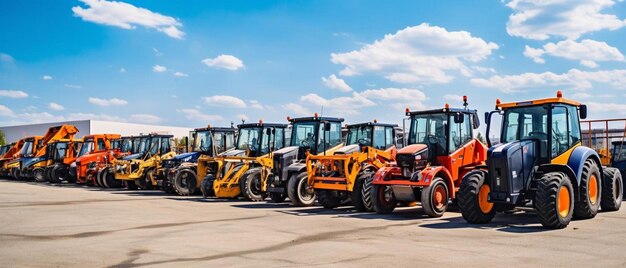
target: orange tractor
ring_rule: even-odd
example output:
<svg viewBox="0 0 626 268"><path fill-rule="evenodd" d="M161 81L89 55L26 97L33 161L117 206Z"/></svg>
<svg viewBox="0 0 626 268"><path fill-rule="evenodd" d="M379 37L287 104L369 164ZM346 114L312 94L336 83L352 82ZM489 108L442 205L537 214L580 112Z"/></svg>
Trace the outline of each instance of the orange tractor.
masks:
<svg viewBox="0 0 626 268"><path fill-rule="evenodd" d="M476 110L468 110L467 97L463 97L465 109L450 108L447 103L443 109L420 111L410 111L407 107L406 114L411 121L408 139L408 146L398 150L395 163L379 169L372 179L370 196L371 204L376 212L384 214L391 213L399 202L406 203L420 202L425 213L431 217L440 217L446 212L449 202L457 198L457 192L460 186L462 177L479 165L484 165L487 151L486 146L474 137L473 133L480 125ZM371 186L367 180L364 185L364 190Z"/></svg>
<svg viewBox="0 0 626 268"><path fill-rule="evenodd" d="M22 161L30 162L37 154L43 146L43 136L31 136L23 139L23 144L19 147L19 151L15 154L14 158L5 164L5 168L12 178L18 180L26 178L26 174L22 174Z"/></svg>
<svg viewBox="0 0 626 268"><path fill-rule="evenodd" d="M346 146L340 148L331 155L319 155L307 154L306 163L309 187L315 191L319 203L326 208L335 208L349 200L350 200L358 211L367 211L363 198L365 193L369 199L369 192L364 192L364 181L375 174L378 169L395 160L396 150L396 136L395 129L398 125L377 123L376 119L374 122L370 122L346 126L347 132Z"/></svg>
<svg viewBox="0 0 626 268"><path fill-rule="evenodd" d="M54 183L60 183L65 181L74 183L77 179L73 176L70 176L70 167L75 161L82 144L82 140L62 139L61 139L48 143L46 157L48 162L44 168L44 179L49 182Z"/></svg>
<svg viewBox="0 0 626 268"><path fill-rule="evenodd" d="M7 168L8 163L9 163L15 159L19 156L19 153L25 141L25 139L20 139L20 140L14 143L7 145L3 146L6 150L1 153L0 158L0 176L2 177L6 177L11 176L11 173L9 168Z"/></svg>
<svg viewBox="0 0 626 268"><path fill-rule="evenodd" d="M54 142L62 140L72 140L75 134L79 131L74 125L62 125L49 128L45 135L35 143L37 148L36 152L29 157L22 156L20 159L20 165L19 167L21 176L25 177L28 179L34 179L39 182L45 182L45 170L48 165L49 158L47 153L48 151L48 145ZM26 148L29 142L28 140L25 144L23 149Z"/></svg>
<svg viewBox="0 0 626 268"><path fill-rule="evenodd" d="M122 140L119 134L94 134L94 135L83 136L83 145L78 153L78 157L69 172L75 174L77 182L82 183L89 182L93 184L97 184L97 168L113 161L121 152L120 145L121 147Z"/></svg>

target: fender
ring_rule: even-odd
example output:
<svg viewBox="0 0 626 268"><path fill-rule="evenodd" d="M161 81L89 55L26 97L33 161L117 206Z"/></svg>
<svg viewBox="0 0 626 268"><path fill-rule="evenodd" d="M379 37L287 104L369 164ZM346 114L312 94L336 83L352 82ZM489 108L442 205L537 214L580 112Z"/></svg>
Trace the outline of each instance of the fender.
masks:
<svg viewBox="0 0 626 268"><path fill-rule="evenodd" d="M304 171L306 171L306 165L305 163L297 162L295 163L293 163L286 168L286 169L288 172L289 173L298 173Z"/></svg>
<svg viewBox="0 0 626 268"><path fill-rule="evenodd" d="M588 159L595 161L598 166L600 174L603 174L602 166L601 163L600 158L596 151L590 148L584 146L580 146L575 148L570 156L568 160L567 165L574 172L576 181L576 185L579 185L581 178L585 161Z"/></svg>
<svg viewBox="0 0 626 268"><path fill-rule="evenodd" d="M421 181L419 179L418 185L426 187L431 185L432 182L435 177L439 177L443 179L447 185L449 194L451 199L455 199L455 190L454 185L451 179L452 177L449 171L443 166L435 166L433 167L428 167L421 171L422 177Z"/></svg>
<svg viewBox="0 0 626 268"><path fill-rule="evenodd" d="M400 174L401 172L399 167L395 166L387 166L379 169L375 174L372 181L374 185L378 183L376 182L381 182L387 180L388 177L393 174Z"/></svg>

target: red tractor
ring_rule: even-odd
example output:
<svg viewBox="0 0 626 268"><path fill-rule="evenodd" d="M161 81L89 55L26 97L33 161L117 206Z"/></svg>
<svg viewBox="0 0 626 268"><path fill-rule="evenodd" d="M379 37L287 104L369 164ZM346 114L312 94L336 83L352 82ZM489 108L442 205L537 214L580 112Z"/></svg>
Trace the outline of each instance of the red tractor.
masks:
<svg viewBox="0 0 626 268"><path fill-rule="evenodd" d="M450 200L455 200L463 175L472 170L478 165L484 165L487 149L485 145L475 138L473 133L480 125L476 110L467 109L467 97L463 97L465 109L450 108L447 103L443 109L420 111L410 111L407 107L406 114L411 121L408 139L409 145L397 151L396 161L378 170L371 181L371 185L366 181L364 191L371 187L370 197L372 206L377 213L386 214L393 212L398 203L412 203L420 201L424 211L429 217L441 217L446 211Z"/></svg>
<svg viewBox="0 0 626 268"><path fill-rule="evenodd" d="M94 185L102 186L102 182L98 180L98 167L104 166L110 163L123 152L121 147L124 140L125 141L130 142L129 138L122 139L119 134L95 134L93 135L85 136L83 145L75 162L75 167L74 171L78 183L90 183Z"/></svg>

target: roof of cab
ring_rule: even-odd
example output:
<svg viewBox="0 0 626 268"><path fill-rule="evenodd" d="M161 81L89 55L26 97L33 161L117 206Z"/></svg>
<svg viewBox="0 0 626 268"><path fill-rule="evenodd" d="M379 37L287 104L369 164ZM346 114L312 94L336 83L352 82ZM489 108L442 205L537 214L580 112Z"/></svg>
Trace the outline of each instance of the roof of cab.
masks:
<svg viewBox="0 0 626 268"><path fill-rule="evenodd" d="M350 128L352 128L366 126L376 126L391 127L395 127L399 126L396 124L392 124L373 122L363 122L365 123L350 124L345 127Z"/></svg>
<svg viewBox="0 0 626 268"><path fill-rule="evenodd" d="M566 104L574 106L581 106L582 104L576 101L569 99L563 98L563 95L561 91L557 91L556 97L539 99L519 102L515 102L501 103L499 99L496 100L496 109L503 109L517 107L531 106L547 104Z"/></svg>

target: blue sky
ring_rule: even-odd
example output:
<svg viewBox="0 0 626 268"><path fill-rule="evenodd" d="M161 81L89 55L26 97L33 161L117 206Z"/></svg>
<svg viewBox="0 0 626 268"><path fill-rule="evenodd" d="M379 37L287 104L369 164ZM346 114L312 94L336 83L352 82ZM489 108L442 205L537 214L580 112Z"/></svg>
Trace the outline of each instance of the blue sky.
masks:
<svg viewBox="0 0 626 268"><path fill-rule="evenodd" d="M626 117L626 64L623 54L626 48L626 3L620 0L537 1L531 0L497 1L223 1L5 1L0 1L0 125L79 119L93 119L195 127L238 123L242 117L254 121L284 121L286 116L311 115L324 107L324 115L343 117L353 123L372 120L401 123L404 108L423 109L461 104L460 96L469 95L471 107L484 111L492 109L496 98L513 101L553 96L559 88L568 96L588 104L591 118Z"/></svg>

